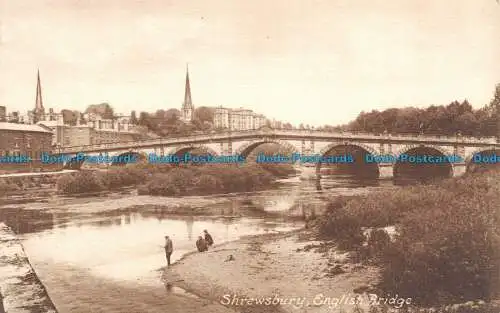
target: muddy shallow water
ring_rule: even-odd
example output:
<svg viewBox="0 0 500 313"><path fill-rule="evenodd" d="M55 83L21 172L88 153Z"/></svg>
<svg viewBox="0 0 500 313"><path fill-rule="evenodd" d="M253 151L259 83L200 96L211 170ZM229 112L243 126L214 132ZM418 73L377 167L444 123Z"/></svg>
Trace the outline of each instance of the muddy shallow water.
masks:
<svg viewBox="0 0 500 313"><path fill-rule="evenodd" d="M321 189L312 182L293 179L284 180L278 188L258 192L197 197L174 198L137 196L133 190L81 197L62 197L48 193L31 200L20 197L13 203L4 202L0 210L0 218L5 221L20 235L29 259L56 306L60 312L179 312L200 311L211 312L212 308L203 303L203 299L185 300L192 297L181 290L167 290L161 281L161 268L166 264L163 247L164 234L170 235L174 244L173 260L179 259L183 254L194 250L196 238L207 228L217 243L235 240L243 236L285 231L303 227L303 221L285 218L293 211L298 214L311 207L323 208L327 200L337 195L349 195L369 192L379 188L387 188L390 184L380 182L368 184L346 180L324 181ZM161 210L151 210L157 205L182 213L183 208L217 208L221 213L238 212L231 217L170 215ZM214 312L222 312L220 308L213 308Z"/></svg>

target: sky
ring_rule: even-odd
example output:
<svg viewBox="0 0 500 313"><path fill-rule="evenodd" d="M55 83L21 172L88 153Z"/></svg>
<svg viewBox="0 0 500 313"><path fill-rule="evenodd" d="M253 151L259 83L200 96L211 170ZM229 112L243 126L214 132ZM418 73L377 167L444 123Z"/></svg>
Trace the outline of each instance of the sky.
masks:
<svg viewBox="0 0 500 313"><path fill-rule="evenodd" d="M500 4L493 0L171 0L0 0L0 105L6 106L8 111L25 112L35 106L36 72L40 70L45 108L83 110L90 104L109 102L117 112L127 114L132 110L153 112L159 109L180 108L183 100L186 64L189 63L192 97L195 106L245 107L272 118L297 124L334 125L350 122L362 111L381 110L392 107L440 105L467 98L475 108L483 106L492 98L495 85L500 82Z"/></svg>

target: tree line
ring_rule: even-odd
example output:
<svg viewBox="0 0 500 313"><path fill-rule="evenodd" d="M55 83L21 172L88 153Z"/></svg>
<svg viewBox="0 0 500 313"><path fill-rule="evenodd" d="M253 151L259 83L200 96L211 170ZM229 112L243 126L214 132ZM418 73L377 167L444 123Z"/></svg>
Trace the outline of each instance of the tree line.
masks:
<svg viewBox="0 0 500 313"><path fill-rule="evenodd" d="M375 110L368 112L361 112L355 120L345 125L329 128L338 130L368 132L381 134L384 133L417 133L447 135L454 135L459 134L467 136L474 136L481 137L496 136L499 134L500 114L500 83L496 87L493 98L489 104L479 109L473 109L470 103L466 100L461 102L454 101L447 105L433 105L426 108L417 108L413 107L399 108L392 108L381 111ZM329 125L324 127L328 129Z"/></svg>

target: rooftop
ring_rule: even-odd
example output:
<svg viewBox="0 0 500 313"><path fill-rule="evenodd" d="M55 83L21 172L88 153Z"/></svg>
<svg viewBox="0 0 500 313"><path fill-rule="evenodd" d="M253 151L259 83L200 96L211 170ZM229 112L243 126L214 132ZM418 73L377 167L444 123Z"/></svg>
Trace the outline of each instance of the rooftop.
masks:
<svg viewBox="0 0 500 313"><path fill-rule="evenodd" d="M52 132L45 128L37 125L25 124L12 123L4 122L0 122L0 130L22 131L29 132L35 132L52 133Z"/></svg>
<svg viewBox="0 0 500 313"><path fill-rule="evenodd" d="M55 121L40 121L36 124L42 124L48 127L62 126L66 126L67 125L63 125L61 122Z"/></svg>

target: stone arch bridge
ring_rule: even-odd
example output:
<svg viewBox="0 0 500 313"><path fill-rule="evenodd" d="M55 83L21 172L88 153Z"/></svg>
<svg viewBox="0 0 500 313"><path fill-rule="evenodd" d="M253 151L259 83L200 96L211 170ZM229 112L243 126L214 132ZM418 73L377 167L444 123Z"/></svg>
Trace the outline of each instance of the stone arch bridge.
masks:
<svg viewBox="0 0 500 313"><path fill-rule="evenodd" d="M328 132L309 130L278 130L270 129L262 130L231 132L223 132L181 137L153 139L140 141L99 144L84 146L67 147L52 151L53 154L63 155L66 160L73 160L66 163L64 167L80 168L83 162L76 162L75 157L79 153L89 156L107 155L111 157L133 155L146 160L151 153L160 156L177 155L196 150L201 150L214 155L241 155L246 157L257 147L265 143L274 143L280 145L291 153L297 153L303 155L315 155L324 156L339 148L354 147L368 154L398 156L409 152L430 151L437 155L446 156L458 156L459 160L449 163L451 176L459 176L464 174L473 157L476 153L497 151L500 156L500 143L494 138L477 138L457 136L395 135L386 134L382 135L368 134L364 133ZM380 162L376 164L380 178L389 178L393 176L396 162ZM296 165L301 168L307 167L320 168L320 164L300 164L298 160ZM114 164L104 164L108 166Z"/></svg>

